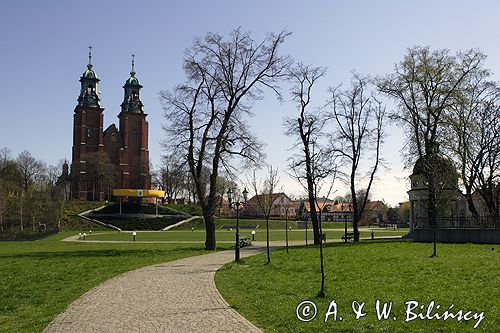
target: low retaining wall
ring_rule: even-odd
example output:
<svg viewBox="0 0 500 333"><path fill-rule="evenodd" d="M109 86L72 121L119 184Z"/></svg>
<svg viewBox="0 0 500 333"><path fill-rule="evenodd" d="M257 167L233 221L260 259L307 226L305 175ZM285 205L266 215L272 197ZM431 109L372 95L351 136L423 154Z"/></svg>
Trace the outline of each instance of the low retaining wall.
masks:
<svg viewBox="0 0 500 333"><path fill-rule="evenodd" d="M500 229L438 229L436 232L436 237L438 242L453 243L477 243L496 244L500 244ZM434 229L415 229L412 234L412 240L419 242L432 242L434 238Z"/></svg>

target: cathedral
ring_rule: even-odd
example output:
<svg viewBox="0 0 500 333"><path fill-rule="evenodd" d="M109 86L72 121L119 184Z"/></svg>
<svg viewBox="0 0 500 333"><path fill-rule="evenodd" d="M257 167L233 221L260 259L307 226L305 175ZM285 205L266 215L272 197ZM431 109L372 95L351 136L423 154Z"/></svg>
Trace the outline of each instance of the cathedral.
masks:
<svg viewBox="0 0 500 333"><path fill-rule="evenodd" d="M93 69L91 48L90 48L87 68L80 78L81 87L80 92L74 112L73 139L71 171L71 198L82 200L111 200L112 189L151 189L151 177L149 167L148 132L148 124L140 94L142 86L136 76L134 69L134 56L132 56L132 70L123 87L124 91L124 97L118 117L119 121L118 128L114 123L103 131L104 109L101 105L98 88L99 79ZM98 178L106 166L112 175L104 180ZM90 167L91 162L98 166Z"/></svg>

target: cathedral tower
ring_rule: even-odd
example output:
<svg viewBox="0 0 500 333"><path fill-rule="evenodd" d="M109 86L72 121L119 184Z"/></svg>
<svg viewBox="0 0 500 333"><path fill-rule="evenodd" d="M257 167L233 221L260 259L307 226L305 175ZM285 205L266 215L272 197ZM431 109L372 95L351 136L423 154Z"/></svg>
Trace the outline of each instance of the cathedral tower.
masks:
<svg viewBox="0 0 500 333"><path fill-rule="evenodd" d="M72 180L72 197L81 200L87 200L90 189L87 189L87 184L85 180L85 158L86 154L99 152L104 150L103 129L103 114L104 108L101 107L98 86L99 81L93 69L92 60L92 47L89 47L89 60L86 71L82 75L80 79L81 87L77 105L74 111L73 139L71 172Z"/></svg>
<svg viewBox="0 0 500 333"><path fill-rule="evenodd" d="M117 150L118 182L117 187L121 188L144 189L151 189L151 178L149 169L148 130L147 114L144 112L140 94L142 86L136 76L134 65L134 55L132 55L132 69L129 77L126 81L124 87L124 99L121 105L121 111L118 116L119 120L119 131L122 142L121 148Z"/></svg>
<svg viewBox="0 0 500 333"><path fill-rule="evenodd" d="M151 179L149 167L148 132L148 124L140 94L142 86L136 76L134 65L134 56L132 56L132 69L124 87L124 97L119 115L119 128L113 124L103 131L103 114L104 108L101 107L98 89L99 80L93 69L91 52L89 52L89 62L86 70L80 78L81 88L77 106L74 111L73 142L71 173L71 189L73 198L83 200L111 200L111 189L151 189ZM107 176L102 175L96 170L109 171ZM109 168L109 161L115 167ZM102 167L95 168L102 163Z"/></svg>

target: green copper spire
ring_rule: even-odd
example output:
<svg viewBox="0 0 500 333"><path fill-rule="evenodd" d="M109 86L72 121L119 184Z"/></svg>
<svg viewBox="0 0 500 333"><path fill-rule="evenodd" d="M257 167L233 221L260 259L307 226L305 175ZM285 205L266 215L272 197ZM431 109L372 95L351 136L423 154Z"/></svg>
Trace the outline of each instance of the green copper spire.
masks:
<svg viewBox="0 0 500 333"><path fill-rule="evenodd" d="M124 99L121 105L122 112L132 112L143 113L143 104L140 98L140 90L142 87L135 75L136 75L135 68L135 56L136 55L132 54L132 66L129 79L125 82L124 89Z"/></svg>
<svg viewBox="0 0 500 333"><path fill-rule="evenodd" d="M92 57L92 47L90 44L89 49L89 57L88 68L89 66L92 67L91 59Z"/></svg>
<svg viewBox="0 0 500 333"><path fill-rule="evenodd" d="M135 56L136 55L132 54L132 68L130 74L131 76L135 76L136 73L135 72L134 68L135 62L134 64Z"/></svg>
<svg viewBox="0 0 500 333"><path fill-rule="evenodd" d="M80 94L78 98L78 105L83 106L100 107L100 100L98 90L98 82L100 81L97 77L93 69L92 61L92 46L89 46L89 61L87 66L87 70L83 73L80 79L81 85L81 89Z"/></svg>

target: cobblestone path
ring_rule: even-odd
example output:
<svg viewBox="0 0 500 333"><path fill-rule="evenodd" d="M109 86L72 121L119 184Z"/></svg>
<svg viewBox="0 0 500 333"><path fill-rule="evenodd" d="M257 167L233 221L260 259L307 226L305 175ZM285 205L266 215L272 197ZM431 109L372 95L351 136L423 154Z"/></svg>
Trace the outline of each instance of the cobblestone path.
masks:
<svg viewBox="0 0 500 333"><path fill-rule="evenodd" d="M107 281L89 291L73 303L45 329L45 333L62 332L66 333L95 332L117 333L126 332L139 332L143 333L158 332L262 332L231 308L222 298L215 287L214 274L222 265L234 259L234 251L223 251L150 266L125 273ZM257 253L259 248L243 248L242 257Z"/></svg>

